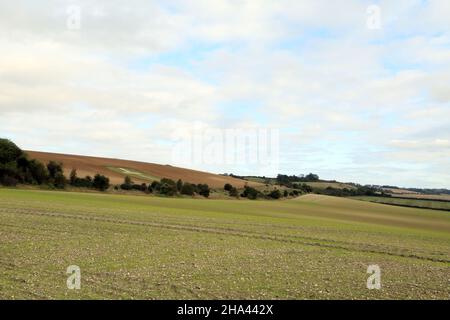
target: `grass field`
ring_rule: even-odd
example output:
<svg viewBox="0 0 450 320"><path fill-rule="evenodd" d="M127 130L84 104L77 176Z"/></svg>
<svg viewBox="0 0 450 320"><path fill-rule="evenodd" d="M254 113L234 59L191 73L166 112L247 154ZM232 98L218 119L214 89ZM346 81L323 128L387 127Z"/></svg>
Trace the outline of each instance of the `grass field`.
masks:
<svg viewBox="0 0 450 320"><path fill-rule="evenodd" d="M148 196L135 196L8 189L0 189L0 299L44 299L51 298L74 299L98 298L149 299L240 299L347 299L416 298L423 299L450 298L450 215L446 212L390 206L361 201L315 195L309 195L294 200L272 201L170 199ZM367 267L373 264L380 265L382 290L370 290L366 289ZM68 290L66 284L66 270L69 265L78 265L81 269L81 290Z"/></svg>
<svg viewBox="0 0 450 320"><path fill-rule="evenodd" d="M331 187L337 189L345 189L345 188L350 190L355 188L354 186L347 184L339 182L306 182L306 184L314 188L321 189L325 189L329 187Z"/></svg>
<svg viewBox="0 0 450 320"><path fill-rule="evenodd" d="M414 198L409 199L392 197L384 197L362 196L358 196L356 197L351 197L354 199L379 203L402 206L413 207L425 208L442 210L446 210L450 211L450 201L446 202L447 201L438 201L426 199L412 199Z"/></svg>

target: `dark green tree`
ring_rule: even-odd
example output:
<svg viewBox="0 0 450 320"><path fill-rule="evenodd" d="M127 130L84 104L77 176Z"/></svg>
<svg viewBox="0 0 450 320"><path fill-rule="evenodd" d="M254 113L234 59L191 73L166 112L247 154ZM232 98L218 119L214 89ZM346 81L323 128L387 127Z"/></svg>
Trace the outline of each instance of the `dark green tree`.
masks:
<svg viewBox="0 0 450 320"><path fill-rule="evenodd" d="M107 177L99 174L96 174L93 181L92 186L96 189L102 191L104 191L108 189L110 185L109 180Z"/></svg>
<svg viewBox="0 0 450 320"><path fill-rule="evenodd" d="M181 192L183 186L183 182L180 178L177 182L177 191L180 192Z"/></svg>
<svg viewBox="0 0 450 320"><path fill-rule="evenodd" d="M193 196L195 194L195 190L193 185L190 183L185 182L181 190L181 194L186 195Z"/></svg>
<svg viewBox="0 0 450 320"><path fill-rule="evenodd" d="M209 197L210 193L210 189L208 185L206 184L198 184L197 187L198 193L203 196L207 198Z"/></svg>
<svg viewBox="0 0 450 320"><path fill-rule="evenodd" d="M281 197L281 193L280 190L276 189L272 191L271 191L268 196L273 199L279 199Z"/></svg>
<svg viewBox="0 0 450 320"><path fill-rule="evenodd" d="M233 187L232 187L230 191L229 189L229 196L232 197L238 197L239 193L238 195L238 191L237 188Z"/></svg>
<svg viewBox="0 0 450 320"><path fill-rule="evenodd" d="M76 184L77 176L77 170L73 168L71 171L69 180L70 184L74 186Z"/></svg>

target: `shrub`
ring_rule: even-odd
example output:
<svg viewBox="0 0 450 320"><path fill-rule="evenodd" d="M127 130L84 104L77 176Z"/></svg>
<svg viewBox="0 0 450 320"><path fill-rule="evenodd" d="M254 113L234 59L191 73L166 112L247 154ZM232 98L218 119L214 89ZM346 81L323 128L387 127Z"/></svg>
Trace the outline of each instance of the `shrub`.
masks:
<svg viewBox="0 0 450 320"><path fill-rule="evenodd" d="M184 183L181 189L181 194L186 195L193 196L195 192L194 184L193 186L192 184L185 182L187 183Z"/></svg>
<svg viewBox="0 0 450 320"><path fill-rule="evenodd" d="M237 188L233 187L229 192L229 196L234 197L238 197L238 192Z"/></svg>
<svg viewBox="0 0 450 320"><path fill-rule="evenodd" d="M173 186L177 187L176 186L176 182L174 180L167 178L162 178L160 181L161 184L167 184Z"/></svg>
<svg viewBox="0 0 450 320"><path fill-rule="evenodd" d="M132 190L133 188L133 182L129 176L125 176L124 181L124 183L120 185L120 188L123 190Z"/></svg>
<svg viewBox="0 0 450 320"><path fill-rule="evenodd" d="M6 175L2 177L0 175L0 184L4 185L5 186L16 186L18 182L18 180L16 178Z"/></svg>
<svg viewBox="0 0 450 320"><path fill-rule="evenodd" d="M108 189L110 185L109 180L107 177L99 174L96 174L93 181L92 186L96 189L102 191L104 191Z"/></svg>
<svg viewBox="0 0 450 320"><path fill-rule="evenodd" d="M69 183L72 185L74 185L76 181L77 177L77 171L76 169L72 169L69 177Z"/></svg>
<svg viewBox="0 0 450 320"><path fill-rule="evenodd" d="M232 190L233 186L230 184L228 183L224 185L224 190L230 192Z"/></svg>
<svg viewBox="0 0 450 320"><path fill-rule="evenodd" d="M177 182L177 191L180 192L181 192L182 189L184 185L183 186L183 182L180 178Z"/></svg>
<svg viewBox="0 0 450 320"><path fill-rule="evenodd" d="M177 192L176 184L175 183L173 184L165 183L161 183L159 191L159 193L165 195L169 196L173 196L178 193Z"/></svg>
<svg viewBox="0 0 450 320"><path fill-rule="evenodd" d="M268 196L273 199L279 199L281 197L281 193L280 190L276 189L272 191L271 191Z"/></svg>
<svg viewBox="0 0 450 320"><path fill-rule="evenodd" d="M255 188L247 186L245 186L244 189L243 193L240 195L243 197L247 197L249 199L254 200L258 198L259 194L259 193Z"/></svg>
<svg viewBox="0 0 450 320"><path fill-rule="evenodd" d="M199 194L207 198L209 197L210 193L210 189L208 185L206 184L198 184L197 186L198 194Z"/></svg>
<svg viewBox="0 0 450 320"><path fill-rule="evenodd" d="M155 191L159 191L161 186L161 183L157 181L153 181L151 185L152 190Z"/></svg>
<svg viewBox="0 0 450 320"><path fill-rule="evenodd" d="M50 161L47 165L47 169L49 173L49 175L51 179L55 179L58 174L62 174L63 172L62 164L54 161Z"/></svg>
<svg viewBox="0 0 450 320"><path fill-rule="evenodd" d="M89 176L84 177L86 178L76 178L73 184L73 186L78 187L91 188L93 183L92 178Z"/></svg>

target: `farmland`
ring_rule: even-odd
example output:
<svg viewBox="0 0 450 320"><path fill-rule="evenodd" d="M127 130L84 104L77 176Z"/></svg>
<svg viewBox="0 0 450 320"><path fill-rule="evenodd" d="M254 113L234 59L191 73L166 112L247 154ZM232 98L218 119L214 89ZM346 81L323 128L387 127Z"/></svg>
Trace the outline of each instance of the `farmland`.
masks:
<svg viewBox="0 0 450 320"><path fill-rule="evenodd" d="M408 298L431 299L450 297L450 215L446 212L390 206L361 201L315 195L307 195L294 200L273 201L173 199L159 197L8 189L0 188L0 298L7 299L86 299L110 298L133 299L209 299L233 298L254 299L379 299ZM370 290L366 289L367 267L373 264L379 265L382 271L382 290ZM78 265L81 269L81 290L68 290L66 284L68 265Z"/></svg>
<svg viewBox="0 0 450 320"><path fill-rule="evenodd" d="M125 176L129 175L137 183L147 183L153 180L159 180L162 178L169 178L175 180L181 179L186 182L195 183L205 183L214 188L223 188L224 184L228 183L241 188L245 185L246 181L226 176L167 165L126 160L74 155L33 151L26 151L30 158L38 159L44 163L51 161L61 162L64 167L64 174L68 177L72 168L76 169L79 176L83 177L87 175L93 176L98 173L107 176L113 184L119 184L123 182ZM248 184L257 186L259 183L250 183Z"/></svg>
<svg viewBox="0 0 450 320"><path fill-rule="evenodd" d="M450 201L438 200L429 199L425 198L408 198L390 197L368 196L357 196L352 198L360 200L386 204L402 206L410 207L425 208L439 210L445 210L450 211Z"/></svg>

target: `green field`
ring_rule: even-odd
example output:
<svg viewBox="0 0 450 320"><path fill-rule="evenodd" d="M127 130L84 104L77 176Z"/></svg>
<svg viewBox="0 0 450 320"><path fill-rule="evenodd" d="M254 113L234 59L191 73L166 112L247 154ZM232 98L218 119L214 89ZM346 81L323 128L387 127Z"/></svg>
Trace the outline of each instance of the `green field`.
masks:
<svg viewBox="0 0 450 320"><path fill-rule="evenodd" d="M440 210L446 210L450 211L450 201L440 201L424 199L415 199L411 198L407 199L406 198L386 197L362 196L351 197L354 199L373 202L394 205L412 207L426 208Z"/></svg>
<svg viewBox="0 0 450 320"><path fill-rule="evenodd" d="M126 168L122 168L107 166L108 169L113 171L125 175L123 176L128 176L131 178L136 178L145 180L150 182L155 181L159 181L160 179L159 177L155 177L138 171L135 169Z"/></svg>
<svg viewBox="0 0 450 320"><path fill-rule="evenodd" d="M305 196L294 200L272 201L174 199L157 197L7 189L0 188L0 299L54 299L120 298L127 299L374 299L388 298L450 299L450 216L448 212L390 206L354 200L313 195ZM380 265L382 290L370 290L366 289L367 267L374 264ZM68 290L66 284L66 269L70 264L81 267L81 290Z"/></svg>
<svg viewBox="0 0 450 320"><path fill-rule="evenodd" d="M329 187L337 189L347 189L352 190L350 189L355 189L355 187L351 185L345 183L337 182L305 182L305 183L313 188L320 189L325 189Z"/></svg>

